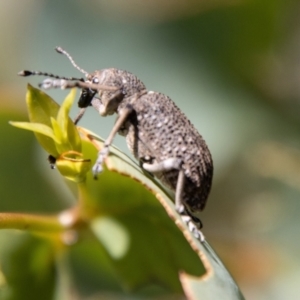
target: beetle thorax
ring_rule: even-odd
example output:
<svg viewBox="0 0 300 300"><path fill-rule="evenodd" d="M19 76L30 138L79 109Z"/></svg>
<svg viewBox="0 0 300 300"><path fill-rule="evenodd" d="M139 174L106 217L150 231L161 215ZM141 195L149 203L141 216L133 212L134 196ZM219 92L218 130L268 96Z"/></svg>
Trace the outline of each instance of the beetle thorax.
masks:
<svg viewBox="0 0 300 300"><path fill-rule="evenodd" d="M96 109L103 116L110 115L117 112L122 106L129 102L131 98L132 98L140 92L146 90L145 86L136 76L129 72L113 68L96 71L88 76L88 82L99 84L99 89L96 98L100 99ZM105 86L117 88L113 91L105 90Z"/></svg>
<svg viewBox="0 0 300 300"><path fill-rule="evenodd" d="M124 97L130 97L139 92L146 89L145 85L133 74L129 72L121 70L114 68L108 68L110 69L105 69L98 71L96 71L90 75L92 77L88 78L92 81L96 77L98 80L100 85L106 86L110 86L118 88L123 93ZM108 92L104 90L98 92L102 95L107 95L112 94L112 92Z"/></svg>

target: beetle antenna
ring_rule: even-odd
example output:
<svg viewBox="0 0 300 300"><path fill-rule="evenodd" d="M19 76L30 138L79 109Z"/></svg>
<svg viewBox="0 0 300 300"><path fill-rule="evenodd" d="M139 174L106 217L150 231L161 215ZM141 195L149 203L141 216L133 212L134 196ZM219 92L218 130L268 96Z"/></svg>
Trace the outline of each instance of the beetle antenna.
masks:
<svg viewBox="0 0 300 300"><path fill-rule="evenodd" d="M89 73L84 70L77 65L74 60L69 53L60 47L56 47L55 49L58 53L63 54L68 58L73 66L82 73L85 74L86 77L88 77Z"/></svg>
<svg viewBox="0 0 300 300"><path fill-rule="evenodd" d="M35 75L42 76L44 76L57 79L61 79L73 81L79 80L77 81L85 81L81 78L72 77L68 77L60 76L45 72L35 71L23 70L18 73L19 76L25 76L23 77Z"/></svg>

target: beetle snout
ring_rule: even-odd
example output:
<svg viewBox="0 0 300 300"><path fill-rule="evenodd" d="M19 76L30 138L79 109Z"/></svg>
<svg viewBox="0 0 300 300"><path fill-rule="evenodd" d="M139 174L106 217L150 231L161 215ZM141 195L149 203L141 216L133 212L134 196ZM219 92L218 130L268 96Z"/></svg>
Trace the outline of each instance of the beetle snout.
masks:
<svg viewBox="0 0 300 300"><path fill-rule="evenodd" d="M91 102L96 92L92 90L88 89L82 89L82 91L80 97L78 101L78 106L81 108L85 108L91 105Z"/></svg>

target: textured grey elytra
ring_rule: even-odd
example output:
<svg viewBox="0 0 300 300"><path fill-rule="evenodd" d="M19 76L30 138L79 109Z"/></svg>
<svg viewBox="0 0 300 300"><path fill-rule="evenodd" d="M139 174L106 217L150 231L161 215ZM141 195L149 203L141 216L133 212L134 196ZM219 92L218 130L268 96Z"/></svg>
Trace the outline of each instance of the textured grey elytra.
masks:
<svg viewBox="0 0 300 300"><path fill-rule="evenodd" d="M148 91L143 83L132 73L113 68L105 69L89 74L77 66L67 52L59 48L58 52L67 55L75 67L86 75L86 80L73 78L69 81L65 78L53 80L48 79L41 84L42 87L68 88L77 87L82 89L82 93L78 103L82 109L75 120L76 124L83 115L86 108L91 105L103 116L117 113L118 117L114 126L108 138L105 142L105 147L100 151L97 162L93 169L95 176L102 170L102 162L109 153L109 149L116 132L126 137L127 145L134 156L140 163L141 167L153 174L175 193L176 203L176 209L183 215L189 215L198 228L200 227L199 212L204 209L211 188L213 172L213 164L210 152L202 137L188 119L169 97L158 92ZM23 71L22 76L37 75L43 75L50 76L46 73ZM49 77L59 78L53 74Z"/></svg>

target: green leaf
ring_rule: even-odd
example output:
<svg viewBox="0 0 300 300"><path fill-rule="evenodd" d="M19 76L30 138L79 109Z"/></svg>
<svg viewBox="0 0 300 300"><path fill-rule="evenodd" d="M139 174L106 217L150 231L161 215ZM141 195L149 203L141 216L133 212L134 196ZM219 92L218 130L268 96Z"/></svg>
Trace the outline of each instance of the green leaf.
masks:
<svg viewBox="0 0 300 300"><path fill-rule="evenodd" d="M46 125L51 128L52 126L50 117L56 118L59 109L59 105L49 96L40 90L35 88L28 84L28 91L27 89L26 99L29 117L30 122L34 123L38 123ZM55 143L53 139L48 137L43 134L35 133L36 138L43 148L50 154L55 157L57 157L57 151Z"/></svg>
<svg viewBox="0 0 300 300"><path fill-rule="evenodd" d="M53 131L54 130L46 125L38 123L20 122L16 122L10 121L9 124L11 124L13 126L23 129L32 131L46 136L54 140L55 143L59 143L61 141L57 139L57 138Z"/></svg>
<svg viewBox="0 0 300 300"><path fill-rule="evenodd" d="M87 177L85 189L81 194L87 202L91 201L96 203L94 213L98 216L96 220L103 217L116 220L120 231L130 236L120 246L123 250L119 257L111 255L112 261L115 271L122 280L122 285L130 289L135 289L151 282L157 282L174 293L185 293L192 296L188 299L220 299L220 294L222 299L244 299L234 281L228 272L207 242L202 243L197 240L188 229L174 208L173 198L151 177L147 176L136 163L132 161L115 147L111 147L111 151L106 163L107 169L99 176L98 181L93 180L91 175ZM88 157L95 157L97 151L103 147L103 140L84 128L79 128L83 141L83 154ZM111 233L105 237L111 240L105 242L108 253L112 253L114 245L118 247L118 234ZM103 243L100 226L92 226L93 230L101 243Z"/></svg>
<svg viewBox="0 0 300 300"><path fill-rule="evenodd" d="M120 259L125 256L129 248L130 241L130 237L129 233L125 230L124 226L114 219L109 217L101 217L94 219L91 223L91 227L96 236L106 249L113 259ZM115 242L117 239L118 243Z"/></svg>
<svg viewBox="0 0 300 300"><path fill-rule="evenodd" d="M180 276L181 282L186 295L189 295L190 299L205 299L244 300L244 297L233 279L219 258L206 240L205 242L197 245L197 249L201 252L202 261L204 262L207 269L207 274L202 278L197 278L185 273L181 273Z"/></svg>
<svg viewBox="0 0 300 300"><path fill-rule="evenodd" d="M76 94L76 88L72 89L63 102L58 112L57 119L57 121L62 131L63 135L63 141L70 144L70 149L74 150L75 151L81 152L81 140L75 125L70 119L69 117L69 113L72 106L73 105Z"/></svg>
<svg viewBox="0 0 300 300"><path fill-rule="evenodd" d="M44 93L34 88L29 85L27 93L27 103L29 115L31 123L21 122L10 122L10 124L20 128L33 131L41 145L48 153L56 159L58 168L64 177L75 182L80 182L84 180L88 169L91 166L89 160L78 159L76 158L81 156L81 140L76 127L68 116L72 103L73 105L75 94L76 94L74 88L67 96L61 107L59 107L57 103Z"/></svg>
<svg viewBox="0 0 300 300"><path fill-rule="evenodd" d="M66 98L62 106L61 107L50 97L46 94L28 84L28 89L26 97L30 123L37 123L45 125L53 129L55 138L51 137L47 133L35 132L36 137L43 148L50 154L55 157L65 151L72 150L79 152L81 151L81 141L75 125L68 116L69 111L75 96L75 90L72 90Z"/></svg>
<svg viewBox="0 0 300 300"><path fill-rule="evenodd" d="M69 143L64 143L64 139L62 130L59 125L55 118L50 117L51 121L52 127L57 142L55 143L58 155L53 157L57 157L62 153L69 150L70 148Z"/></svg>
<svg viewBox="0 0 300 300"><path fill-rule="evenodd" d="M25 234L17 233L13 231L0 231L0 238L1 245L0 252L0 262L1 270L3 273L4 282L0 289L0 298L4 300L38 300L43 299L48 300L52 300L55 286L55 270L53 249L51 245L48 241Z"/></svg>

